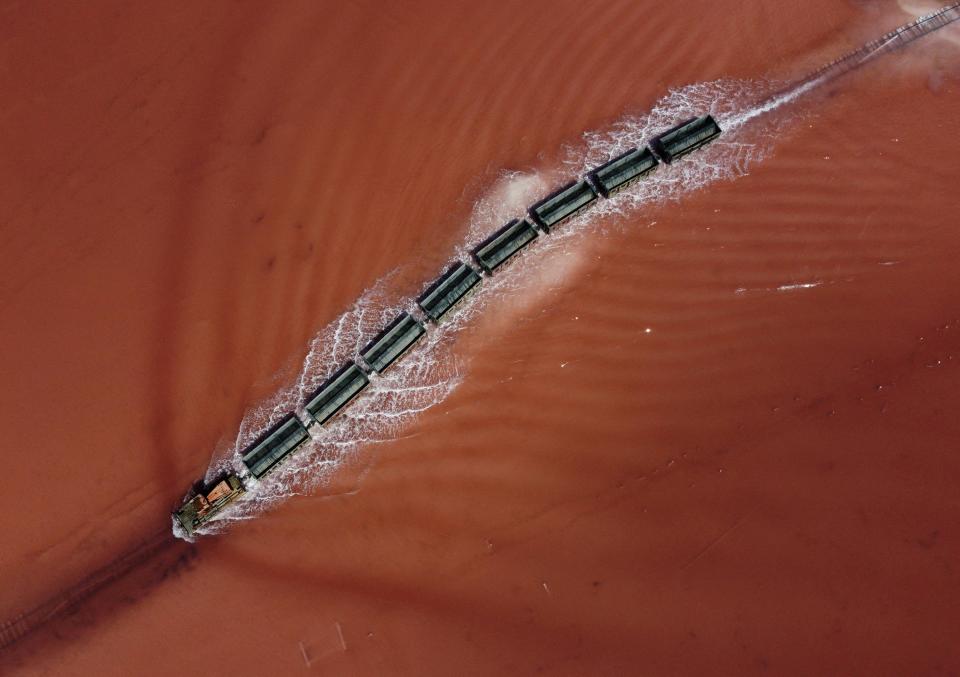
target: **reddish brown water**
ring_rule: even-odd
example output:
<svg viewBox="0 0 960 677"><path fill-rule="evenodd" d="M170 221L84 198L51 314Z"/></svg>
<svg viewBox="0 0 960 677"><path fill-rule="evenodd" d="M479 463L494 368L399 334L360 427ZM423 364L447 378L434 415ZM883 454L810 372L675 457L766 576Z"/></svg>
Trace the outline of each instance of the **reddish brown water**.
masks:
<svg viewBox="0 0 960 677"><path fill-rule="evenodd" d="M960 670L955 628L960 609L960 475L957 368L960 357L960 234L956 231L960 65L957 45L939 37L819 91L751 175L618 220L530 297L484 313L456 348L470 365L460 388L392 444L380 445L352 494L298 498L217 538L201 539L188 567L148 589L108 586L85 612L0 658L18 674L521 674L952 674ZM435 272L462 238L470 208L503 169L553 168L563 146L629 112L647 111L671 87L729 77L796 76L908 19L889 2L688 2L692 24L665 3L523 3L249 3L205 2L176 10L123 3L6 3L0 7L1 239L3 247L0 409L5 437L0 617L8 618L55 594L168 523L168 512L250 408L291 377L311 337L388 270L405 267L404 294Z"/></svg>

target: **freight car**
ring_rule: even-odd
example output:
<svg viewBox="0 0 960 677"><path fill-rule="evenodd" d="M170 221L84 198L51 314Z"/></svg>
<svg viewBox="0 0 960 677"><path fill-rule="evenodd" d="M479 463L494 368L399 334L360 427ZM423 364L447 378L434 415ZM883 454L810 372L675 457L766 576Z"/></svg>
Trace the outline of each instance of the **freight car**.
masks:
<svg viewBox="0 0 960 677"><path fill-rule="evenodd" d="M365 371L354 361L350 361L326 381L314 394L305 407L313 422L323 425L334 417L361 392L369 383L369 379Z"/></svg>
<svg viewBox="0 0 960 677"><path fill-rule="evenodd" d="M425 335L425 327L408 313L402 313L368 344L366 348L361 352L361 356L372 372L382 373Z"/></svg>
<svg viewBox="0 0 960 677"><path fill-rule="evenodd" d="M514 219L496 231L473 250L472 254L478 265L489 274L493 274L494 270L505 263L512 257L517 254L537 236L537 230L525 219Z"/></svg>
<svg viewBox="0 0 960 677"><path fill-rule="evenodd" d="M552 227L573 216L587 207L598 198L592 186L585 180L571 182L532 206L529 211L530 218L545 232L549 233Z"/></svg>
<svg viewBox="0 0 960 677"><path fill-rule="evenodd" d="M492 275L538 237L540 232L547 234L555 227L587 208L601 196L606 199L654 172L661 163L668 164L706 145L719 136L722 130L712 116L704 115L684 122L656 136L643 148L632 148L588 172L585 177L564 185L530 207L525 217L511 220L471 250L472 263L457 261L416 299L417 306L427 320L436 323L481 284L484 275ZM403 312L372 339L357 356L332 374L304 404L305 413L302 419L291 411L241 454L244 479L254 482L264 478L310 440L309 427L327 425L369 385L371 375L383 373L427 333L426 325L408 312ZM245 492L244 480L238 474L222 476L209 485L199 484L188 499L173 515L189 537Z"/></svg>
<svg viewBox="0 0 960 677"><path fill-rule="evenodd" d="M662 161L668 164L681 157L700 148L715 139L721 132L720 127L709 114L701 117L688 120L660 135L651 141L650 147Z"/></svg>
<svg viewBox="0 0 960 677"><path fill-rule="evenodd" d="M243 464L253 477L261 479L277 467L291 454L305 444L309 439L309 434L305 426L295 414L289 413L245 453L242 458Z"/></svg>
<svg viewBox="0 0 960 677"><path fill-rule="evenodd" d="M659 163L649 148L633 148L595 169L588 174L589 179L603 197L607 198L616 193L635 183L655 170Z"/></svg>

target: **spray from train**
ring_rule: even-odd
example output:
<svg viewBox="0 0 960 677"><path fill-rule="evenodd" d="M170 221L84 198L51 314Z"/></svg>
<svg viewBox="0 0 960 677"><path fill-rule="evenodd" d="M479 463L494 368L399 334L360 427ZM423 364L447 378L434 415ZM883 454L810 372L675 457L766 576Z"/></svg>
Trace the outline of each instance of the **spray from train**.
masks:
<svg viewBox="0 0 960 677"><path fill-rule="evenodd" d="M390 299L388 279L383 280L313 339L298 380L246 415L232 447L214 458L204 479L195 486L173 518L173 533L182 539L217 532L232 521L250 519L291 496L315 490L353 459L358 449L394 439L422 412L444 400L461 382L463 370L451 348L454 337L494 298L524 287L524 278L552 251L567 248L572 238L585 237L599 215L626 214L641 206L671 201L719 180L739 178L769 151L785 116L778 116L765 126L746 124L794 102L829 81L960 19L960 1L918 19L867 44L786 87L775 89L764 83L729 80L697 84L672 91L645 116L626 118L607 129L584 134L584 147L568 152L563 171L583 177L556 190L527 210L523 208L550 187L540 176L510 174L491 194L476 203L466 241L455 251L455 262L412 303ZM489 236L491 226L517 214ZM526 266L504 265L523 258ZM696 150L691 158L673 162Z"/></svg>

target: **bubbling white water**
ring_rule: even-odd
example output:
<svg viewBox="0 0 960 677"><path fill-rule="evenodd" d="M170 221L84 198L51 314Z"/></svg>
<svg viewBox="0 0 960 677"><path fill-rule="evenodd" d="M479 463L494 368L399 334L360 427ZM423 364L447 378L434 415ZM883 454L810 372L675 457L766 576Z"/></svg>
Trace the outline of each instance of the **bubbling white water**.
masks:
<svg viewBox="0 0 960 677"><path fill-rule="evenodd" d="M574 253L586 245L583 240L641 207L676 200L715 181L737 179L768 153L783 119L749 127L739 125L727 132L725 124L748 111L751 104L770 92L774 84L761 81L722 80L674 89L647 114L625 117L607 128L584 133L582 143L566 148L560 166L537 172L505 172L476 201L462 241L452 252L452 258L467 260L471 247L510 218L523 216L527 206L553 187L546 176L579 176L632 147L641 146L652 136L684 119L710 111L725 129L725 134L703 150L672 165L659 167L653 174L608 200L599 199L592 207L549 234L539 238L493 277L485 277L478 291L458 307L438 326L431 326L426 336L383 375L371 377L370 386L327 425L310 427L311 440L262 481L248 480L248 491L221 514L198 530L202 534L218 533L230 522L254 518L293 496L323 490L339 470L357 459L359 450L398 438L421 413L445 400L461 382L468 368L467 358L454 352L454 338L479 314L514 292L525 290L526 297L555 254ZM208 482L222 473L242 470L241 454L265 429L292 410L303 417L303 403L333 372L355 356L380 329L402 311L414 308L410 300L397 301L391 292L393 275L387 275L335 320L320 331L311 342L297 379L245 414L232 445L215 454L205 478ZM177 536L185 536L175 525Z"/></svg>

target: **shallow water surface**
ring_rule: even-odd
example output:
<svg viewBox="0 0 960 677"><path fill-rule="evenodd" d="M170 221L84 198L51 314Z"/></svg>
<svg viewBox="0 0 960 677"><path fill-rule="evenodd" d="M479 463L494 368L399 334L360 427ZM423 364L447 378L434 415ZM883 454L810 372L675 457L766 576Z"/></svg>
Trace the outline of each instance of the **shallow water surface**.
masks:
<svg viewBox="0 0 960 677"><path fill-rule="evenodd" d="M342 423L341 447L316 448L311 465L225 532L173 553L156 581L111 584L73 616L0 657L13 674L298 674L308 670L341 674L947 674L960 668L953 636L958 600L956 363L960 358L956 99L960 75L956 28L830 84L710 150L530 251L397 375L417 388L400 395L388 384ZM279 405L288 406L459 251L623 138L680 97L729 107L806 72L911 18L896 2L688 2L692 22L665 3L284 3L206 3L179 9L133 7L105 1L80 5L7 4L0 34L3 85L0 238L8 255L0 286L8 331L2 332L0 405L9 452L0 502L9 519L0 560L0 612L6 619L51 597L168 523L169 511L195 479L227 458ZM409 411L393 423L380 412Z"/></svg>

